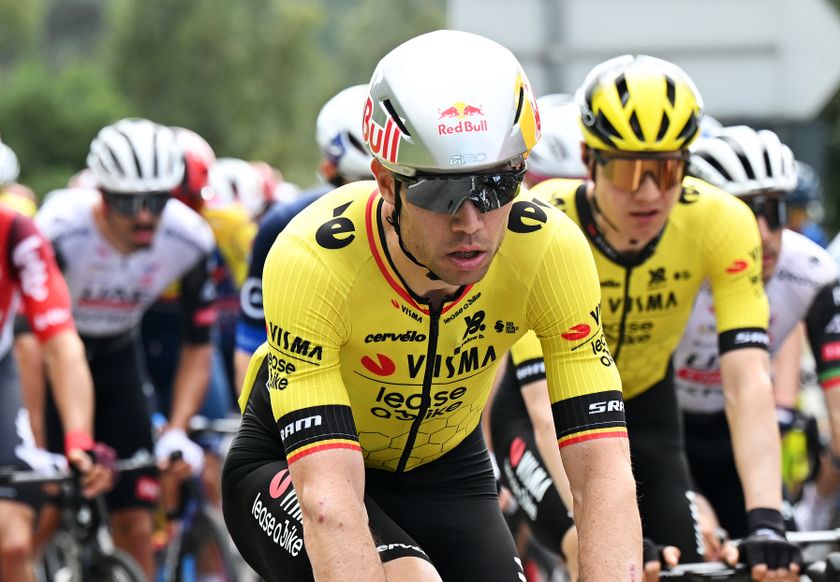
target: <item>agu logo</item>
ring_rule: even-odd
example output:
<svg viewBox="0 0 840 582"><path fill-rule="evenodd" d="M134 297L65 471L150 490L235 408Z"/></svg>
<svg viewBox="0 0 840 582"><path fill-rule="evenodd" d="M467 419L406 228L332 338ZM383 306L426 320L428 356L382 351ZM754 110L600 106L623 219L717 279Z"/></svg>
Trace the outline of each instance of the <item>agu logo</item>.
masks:
<svg viewBox="0 0 840 582"><path fill-rule="evenodd" d="M560 335L565 339L571 341L575 341L580 340L586 338L589 334L591 330L590 325L582 323L573 326L566 332Z"/></svg>

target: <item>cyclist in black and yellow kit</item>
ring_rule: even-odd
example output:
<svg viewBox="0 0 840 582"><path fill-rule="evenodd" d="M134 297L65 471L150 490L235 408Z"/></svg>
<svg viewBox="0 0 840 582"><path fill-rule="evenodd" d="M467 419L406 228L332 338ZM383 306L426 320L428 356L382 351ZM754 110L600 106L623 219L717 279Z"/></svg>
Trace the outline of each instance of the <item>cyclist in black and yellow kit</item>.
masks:
<svg viewBox="0 0 840 582"><path fill-rule="evenodd" d="M684 177L688 147L698 134L703 103L695 86L681 68L653 57L624 55L601 64L588 75L576 96L581 112L584 159L591 181L548 180L531 190L566 212L584 231L595 256L603 292L603 329L622 376L629 434L645 536L656 542L678 546L684 561L699 561L705 554L684 449L670 358L684 330L698 289L708 279L713 292L723 380L738 469L744 483L750 527L742 546L742 559L753 566L753 577L789 576L798 569L799 552L785 540L781 513L780 451L767 354L768 305L761 281L761 250L757 224L746 204L699 180ZM513 365L496 398L501 398L543 378L539 345L527 338L512 350ZM512 408L493 406L494 446L503 472L515 476L516 461L533 448L504 429ZM549 519L535 511L533 531L540 532L539 519ZM504 438L517 447L506 450Z"/></svg>
<svg viewBox="0 0 840 582"><path fill-rule="evenodd" d="M240 402L245 417L224 466L223 505L226 522L240 553L267 580L521 581L524 575L498 504L492 466L478 425L500 357L530 328L545 349L551 403L559 443L576 498L582 570L592 580L640 580L641 532L627 445L619 375L603 339L599 290L593 257L580 230L558 210L519 191L527 155L539 137L539 116L525 75L512 53L494 42L466 32L437 31L410 40L386 55L374 73L361 117L376 182L354 182L320 198L295 217L278 237L264 265L263 290L268 339L253 356Z"/></svg>

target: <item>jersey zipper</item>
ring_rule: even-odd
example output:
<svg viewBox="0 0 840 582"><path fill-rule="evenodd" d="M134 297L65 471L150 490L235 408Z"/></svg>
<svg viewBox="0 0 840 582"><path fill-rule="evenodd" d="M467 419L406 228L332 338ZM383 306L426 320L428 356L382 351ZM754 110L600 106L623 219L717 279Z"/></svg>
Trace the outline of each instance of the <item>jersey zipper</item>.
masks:
<svg viewBox="0 0 840 582"><path fill-rule="evenodd" d="M431 391L435 367L436 348L438 339L440 317L442 310L442 303L437 306L430 306L429 315L430 319L429 336L421 396L421 403L417 415L410 428L406 443L398 464L396 471L398 475L404 472L421 425L431 405Z"/></svg>
<svg viewBox="0 0 840 582"><path fill-rule="evenodd" d="M618 337L613 355L613 359L617 362L624 342L626 321L629 308L627 307L631 305L631 299L629 294L631 273L632 273L633 267L626 269L625 274L624 289L622 303L622 309L619 327Z"/></svg>

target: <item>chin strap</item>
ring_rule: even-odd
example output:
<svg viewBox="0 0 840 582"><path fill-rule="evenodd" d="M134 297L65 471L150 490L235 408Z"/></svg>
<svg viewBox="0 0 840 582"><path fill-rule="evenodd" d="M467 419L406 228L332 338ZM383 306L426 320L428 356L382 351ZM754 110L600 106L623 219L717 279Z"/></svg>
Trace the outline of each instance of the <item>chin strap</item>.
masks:
<svg viewBox="0 0 840 582"><path fill-rule="evenodd" d="M401 250L411 261L427 271L426 275L430 280L437 281L441 278L435 274L432 270L415 258L411 252L406 247L402 238L401 234L399 216L401 208L401 201L399 189L400 182L394 179L395 191L395 199L394 208L390 216L386 218L387 222L392 225L398 238L398 242Z"/></svg>

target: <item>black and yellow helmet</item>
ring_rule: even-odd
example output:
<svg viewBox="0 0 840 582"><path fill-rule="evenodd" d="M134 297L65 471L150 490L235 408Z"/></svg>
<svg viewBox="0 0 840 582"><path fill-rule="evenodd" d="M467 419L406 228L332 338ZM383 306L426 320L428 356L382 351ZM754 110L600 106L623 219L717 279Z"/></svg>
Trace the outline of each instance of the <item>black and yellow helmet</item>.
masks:
<svg viewBox="0 0 840 582"><path fill-rule="evenodd" d="M585 143L591 148L610 151L647 152L666 152L686 149L699 134L703 105L702 99L695 85L683 70L670 62L644 55L624 55L601 63L590 72L576 94L576 99L581 111L581 124Z"/></svg>

